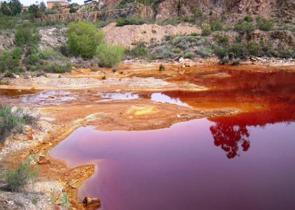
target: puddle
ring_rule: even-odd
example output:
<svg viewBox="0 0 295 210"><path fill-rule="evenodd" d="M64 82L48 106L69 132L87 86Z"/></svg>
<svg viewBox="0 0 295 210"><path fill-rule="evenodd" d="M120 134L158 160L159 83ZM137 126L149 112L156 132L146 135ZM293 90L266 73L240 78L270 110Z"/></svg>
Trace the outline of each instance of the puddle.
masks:
<svg viewBox="0 0 295 210"><path fill-rule="evenodd" d="M172 104L177 105L179 106L190 107L189 105L181 101L181 99L176 97L177 98L171 97L163 93L152 93L151 96L151 100L156 102Z"/></svg>
<svg viewBox="0 0 295 210"><path fill-rule="evenodd" d="M140 98L138 94L129 92L125 93L119 93L113 92L111 93L101 93L100 96L103 100L104 101L122 100L133 100L138 99Z"/></svg>
<svg viewBox="0 0 295 210"><path fill-rule="evenodd" d="M269 210L286 209L295 209L294 195L295 191L295 169L294 165L295 157L295 107L286 107L260 112L242 114L237 116L195 120L177 124L165 129L142 131L99 131L92 127L81 127L53 149L49 154L55 158L65 160L70 167L90 163L98 164L95 175L91 177L79 191L80 198L87 196L97 196L102 199L104 210L161 210L165 209L176 210L182 209L189 210L204 209L208 210L265 209Z"/></svg>
<svg viewBox="0 0 295 210"><path fill-rule="evenodd" d="M55 90L51 91L44 91L36 94L24 96L22 97L21 102L25 104L42 105L58 105L76 100L76 98L71 92L67 91L64 91Z"/></svg>

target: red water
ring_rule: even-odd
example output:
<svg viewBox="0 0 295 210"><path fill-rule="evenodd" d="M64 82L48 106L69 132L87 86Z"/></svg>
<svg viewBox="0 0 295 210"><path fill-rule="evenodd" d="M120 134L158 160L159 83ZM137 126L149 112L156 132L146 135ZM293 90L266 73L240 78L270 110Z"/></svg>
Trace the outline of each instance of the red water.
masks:
<svg viewBox="0 0 295 210"><path fill-rule="evenodd" d="M96 196L102 199L104 210L227 210L291 210L295 209L295 115L295 106L287 106L283 108L251 113L247 113L231 117L195 120L177 124L165 129L146 131L115 131L109 132L97 130L91 127L81 127L51 151L51 155L56 158L65 160L70 166L92 163L97 164L96 174L90 178L80 190L80 197L89 196Z"/></svg>
<svg viewBox="0 0 295 210"><path fill-rule="evenodd" d="M243 112L236 116L197 120L176 124L169 128L157 130L143 131L99 131L92 127L84 127L80 128L53 149L50 153L53 157L64 160L71 166L93 163L97 165L95 174L84 184L79 193L81 199L85 196L96 196L101 198L104 210L277 210L295 210L295 74L283 71L270 73L257 72L228 71L224 70L216 73L223 73L222 78L206 74L186 75L182 79L210 87L211 91L201 92L178 92L152 93L145 96L158 103L169 103L196 108L226 108L230 107L239 109Z"/></svg>

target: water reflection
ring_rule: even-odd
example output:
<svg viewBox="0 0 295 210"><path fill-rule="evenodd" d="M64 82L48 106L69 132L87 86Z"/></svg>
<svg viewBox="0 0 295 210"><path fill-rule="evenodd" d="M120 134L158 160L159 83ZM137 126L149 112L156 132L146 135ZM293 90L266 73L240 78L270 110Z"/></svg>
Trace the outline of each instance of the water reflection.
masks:
<svg viewBox="0 0 295 210"><path fill-rule="evenodd" d="M239 151L247 152L249 149L251 144L250 141L250 136L249 127L254 126L263 127L268 124L274 124L278 123L285 122L289 123L295 120L295 106L287 105L281 105L268 110L259 111L255 112L243 113L235 116L227 117L222 117L216 118L212 120L215 124L209 127L213 138L215 146L220 147L226 154L226 155L230 160L240 155Z"/></svg>
<svg viewBox="0 0 295 210"><path fill-rule="evenodd" d="M250 137L249 132L246 126L242 125L235 125L223 123L216 123L216 125L210 127L210 130L214 139L214 144L219 147L220 147L225 151L228 158L231 159L237 156L238 154L239 147L242 147L243 152L244 151L248 151L248 150L250 146L249 135Z"/></svg>

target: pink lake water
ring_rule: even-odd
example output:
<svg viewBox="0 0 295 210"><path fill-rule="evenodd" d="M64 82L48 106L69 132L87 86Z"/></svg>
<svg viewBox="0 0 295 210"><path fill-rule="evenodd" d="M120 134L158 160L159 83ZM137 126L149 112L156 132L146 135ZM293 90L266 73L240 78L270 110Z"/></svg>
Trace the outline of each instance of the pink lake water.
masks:
<svg viewBox="0 0 295 210"><path fill-rule="evenodd" d="M70 167L91 163L96 164L96 172L83 186L78 192L81 199L85 196L99 197L102 201L102 209L107 210L224 210L295 210L295 116L293 106L285 109L271 110L258 113L247 113L236 116L211 119L201 119L175 124L169 128L145 131L99 131L92 127L82 127L78 129L51 151L50 155L55 158L65 160Z"/></svg>

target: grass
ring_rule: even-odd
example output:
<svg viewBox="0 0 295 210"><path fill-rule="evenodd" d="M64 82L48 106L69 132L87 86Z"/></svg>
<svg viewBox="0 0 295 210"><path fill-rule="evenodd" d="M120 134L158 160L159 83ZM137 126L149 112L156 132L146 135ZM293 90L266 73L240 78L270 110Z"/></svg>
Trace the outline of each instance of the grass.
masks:
<svg viewBox="0 0 295 210"><path fill-rule="evenodd" d="M6 137L10 135L13 132L19 133L22 132L23 126L27 124L32 124L34 123L36 119L28 114L24 113L22 109L14 109L9 106L1 106L0 109L0 143L4 141Z"/></svg>
<svg viewBox="0 0 295 210"><path fill-rule="evenodd" d="M7 182L6 189L13 192L17 192L22 191L25 186L30 182L35 180L35 179L38 175L38 170L31 165L31 163L30 159L27 159L16 168L16 169L8 171L5 178L6 184Z"/></svg>

